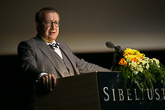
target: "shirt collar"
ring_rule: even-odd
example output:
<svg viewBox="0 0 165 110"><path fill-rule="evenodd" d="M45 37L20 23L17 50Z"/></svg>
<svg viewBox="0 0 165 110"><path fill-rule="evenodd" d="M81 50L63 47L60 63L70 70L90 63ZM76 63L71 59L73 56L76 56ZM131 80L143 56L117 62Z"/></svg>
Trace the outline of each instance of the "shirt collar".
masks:
<svg viewBox="0 0 165 110"><path fill-rule="evenodd" d="M49 44L56 43L55 39L52 43L50 43L49 41L43 37L41 37L45 42L48 46Z"/></svg>

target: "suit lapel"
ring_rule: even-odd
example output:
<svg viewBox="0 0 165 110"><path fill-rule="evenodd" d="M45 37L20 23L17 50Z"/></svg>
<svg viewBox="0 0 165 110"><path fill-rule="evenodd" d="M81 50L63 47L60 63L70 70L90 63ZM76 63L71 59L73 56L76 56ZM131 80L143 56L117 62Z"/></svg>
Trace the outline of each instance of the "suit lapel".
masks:
<svg viewBox="0 0 165 110"><path fill-rule="evenodd" d="M74 69L75 73L79 75L79 72L76 67L75 61L72 54L67 50L69 49L67 49L61 44L60 43L60 48L62 52L63 52L70 62Z"/></svg>
<svg viewBox="0 0 165 110"><path fill-rule="evenodd" d="M68 51L61 45L60 44L60 49L65 55L72 64L73 66L73 61L74 63L73 58L70 57L72 56L70 56Z"/></svg>
<svg viewBox="0 0 165 110"><path fill-rule="evenodd" d="M66 77L65 73L62 68L63 68L63 66L59 60L54 60L57 59L58 55L56 58L54 54L57 54L55 53L54 53L53 49L49 48L47 44L41 39L43 38L36 37L36 41L38 42L38 46L43 53L47 56L50 61L56 69L61 75L62 77Z"/></svg>

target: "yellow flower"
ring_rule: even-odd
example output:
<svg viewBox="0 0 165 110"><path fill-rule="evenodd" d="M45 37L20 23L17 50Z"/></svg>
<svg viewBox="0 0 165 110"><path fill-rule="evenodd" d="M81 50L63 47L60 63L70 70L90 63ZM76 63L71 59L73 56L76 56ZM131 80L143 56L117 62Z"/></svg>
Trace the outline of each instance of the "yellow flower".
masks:
<svg viewBox="0 0 165 110"><path fill-rule="evenodd" d="M152 60L157 64L155 65L159 68L160 67L159 62L159 60L155 58L152 58Z"/></svg>
<svg viewBox="0 0 165 110"><path fill-rule="evenodd" d="M142 65L138 65L137 70L141 72L143 72L143 68Z"/></svg>
<svg viewBox="0 0 165 110"><path fill-rule="evenodd" d="M137 63L132 61L133 62L129 63L130 67L132 68L136 68L137 67Z"/></svg>
<svg viewBox="0 0 165 110"><path fill-rule="evenodd" d="M155 58L151 58L154 60L152 61L155 61L157 65L159 64L159 60Z"/></svg>
<svg viewBox="0 0 165 110"><path fill-rule="evenodd" d="M127 48L124 52L124 56L129 55L134 55L134 53L138 50L130 49L132 48Z"/></svg>
<svg viewBox="0 0 165 110"><path fill-rule="evenodd" d="M144 57L145 55L140 53L141 54L137 54L137 58L138 57L142 59L144 59Z"/></svg>

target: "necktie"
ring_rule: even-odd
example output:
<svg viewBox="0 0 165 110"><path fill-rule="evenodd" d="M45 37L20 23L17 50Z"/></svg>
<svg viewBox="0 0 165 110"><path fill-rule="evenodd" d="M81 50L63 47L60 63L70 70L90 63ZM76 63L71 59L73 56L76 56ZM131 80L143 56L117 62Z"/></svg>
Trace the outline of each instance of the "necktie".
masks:
<svg viewBox="0 0 165 110"><path fill-rule="evenodd" d="M49 45L54 49L57 48L59 48L59 43L53 43Z"/></svg>

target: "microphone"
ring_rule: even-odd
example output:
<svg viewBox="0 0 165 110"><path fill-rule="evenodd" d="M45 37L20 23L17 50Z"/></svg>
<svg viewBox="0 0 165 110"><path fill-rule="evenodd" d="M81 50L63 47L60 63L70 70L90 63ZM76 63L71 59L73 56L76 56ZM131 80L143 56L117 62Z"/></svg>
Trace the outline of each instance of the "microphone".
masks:
<svg viewBox="0 0 165 110"><path fill-rule="evenodd" d="M105 45L109 48L115 48L115 46L112 42L108 41L107 41Z"/></svg>
<svg viewBox="0 0 165 110"><path fill-rule="evenodd" d="M112 42L108 41L105 43L106 47L110 48L114 48L117 52L122 51L120 46L115 46Z"/></svg>
<svg viewBox="0 0 165 110"><path fill-rule="evenodd" d="M117 60L117 56L120 57L120 54L124 52L122 51L120 46L115 46L112 42L108 41L105 43L106 47L110 48L114 48L115 49L115 53L113 54L113 58L112 65L110 69L111 69L112 72L116 64Z"/></svg>

